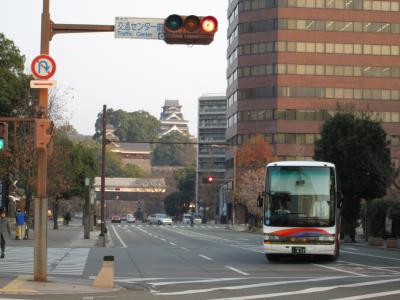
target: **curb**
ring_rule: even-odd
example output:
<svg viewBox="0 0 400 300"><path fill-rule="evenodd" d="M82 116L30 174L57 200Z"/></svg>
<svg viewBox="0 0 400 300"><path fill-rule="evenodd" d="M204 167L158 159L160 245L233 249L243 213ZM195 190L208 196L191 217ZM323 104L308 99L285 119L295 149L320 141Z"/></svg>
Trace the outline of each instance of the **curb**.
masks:
<svg viewBox="0 0 400 300"><path fill-rule="evenodd" d="M12 280L2 288L0 290L0 295L5 294L12 295L60 295L68 293L71 294L107 293L120 291L125 289L122 287L107 288L97 287L92 287L90 282L86 280L78 279L71 280L71 279L59 277L50 277L47 282L39 282L33 281L33 275L19 275L18 277ZM81 282L85 280L85 284Z"/></svg>

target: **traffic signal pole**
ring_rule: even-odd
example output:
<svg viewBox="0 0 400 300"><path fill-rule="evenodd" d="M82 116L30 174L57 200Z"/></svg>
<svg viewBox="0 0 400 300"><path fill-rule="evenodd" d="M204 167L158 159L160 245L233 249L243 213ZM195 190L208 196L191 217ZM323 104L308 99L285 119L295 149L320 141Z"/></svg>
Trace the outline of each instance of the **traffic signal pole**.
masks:
<svg viewBox="0 0 400 300"><path fill-rule="evenodd" d="M37 190L35 201L34 238L34 281L47 281L47 222L48 218L47 213L48 202L47 195L47 150L46 147L38 150ZM51 29L49 6L49 0L43 0L43 7L41 29L41 44L40 48L41 54L49 54L49 49ZM39 89L39 118L47 118L48 112L48 93L47 89Z"/></svg>
<svg viewBox="0 0 400 300"><path fill-rule="evenodd" d="M48 219L47 212L48 205L47 192L47 163L48 151L47 147L38 149L37 187L35 203L34 236L35 236L34 251L34 281L47 281L47 223ZM53 36L58 33L71 33L94 32L107 32L114 31L114 25L91 25L69 24L56 24L51 21L50 16L50 0L43 0L43 9L41 19L41 35L40 54L45 54L49 55L50 42ZM48 119L48 89L39 89L39 118Z"/></svg>

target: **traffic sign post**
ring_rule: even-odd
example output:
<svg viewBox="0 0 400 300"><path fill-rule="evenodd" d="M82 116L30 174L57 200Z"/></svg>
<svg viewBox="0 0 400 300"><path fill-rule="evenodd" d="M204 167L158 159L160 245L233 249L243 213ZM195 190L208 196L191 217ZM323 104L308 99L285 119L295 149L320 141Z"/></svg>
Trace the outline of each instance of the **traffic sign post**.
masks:
<svg viewBox="0 0 400 300"><path fill-rule="evenodd" d="M56 82L55 81L45 80L31 80L30 83L30 87L33 88L37 88L35 89L41 88L46 88L44 89L53 88L56 86Z"/></svg>
<svg viewBox="0 0 400 300"><path fill-rule="evenodd" d="M115 38L145 39L151 39L164 40L164 19L156 18L145 18L123 17L116 17L115 22Z"/></svg>

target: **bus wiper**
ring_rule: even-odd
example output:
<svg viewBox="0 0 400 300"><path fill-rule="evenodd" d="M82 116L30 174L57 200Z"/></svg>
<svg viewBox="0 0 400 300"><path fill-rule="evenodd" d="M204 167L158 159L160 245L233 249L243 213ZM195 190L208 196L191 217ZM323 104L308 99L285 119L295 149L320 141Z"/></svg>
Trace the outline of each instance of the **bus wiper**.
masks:
<svg viewBox="0 0 400 300"><path fill-rule="evenodd" d="M313 221L319 225L328 225L329 223L329 221L327 220L316 217L299 217L299 219L301 219L309 221Z"/></svg>

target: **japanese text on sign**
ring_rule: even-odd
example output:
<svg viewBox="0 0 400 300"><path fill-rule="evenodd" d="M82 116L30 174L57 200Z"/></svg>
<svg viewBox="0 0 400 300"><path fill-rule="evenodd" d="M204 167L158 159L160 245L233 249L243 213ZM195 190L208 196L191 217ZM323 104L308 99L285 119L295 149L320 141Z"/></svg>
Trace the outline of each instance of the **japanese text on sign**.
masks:
<svg viewBox="0 0 400 300"><path fill-rule="evenodd" d="M115 26L115 38L121 38L144 39L155 39L164 40L164 19L152 18L142 18L120 17L116 17Z"/></svg>

